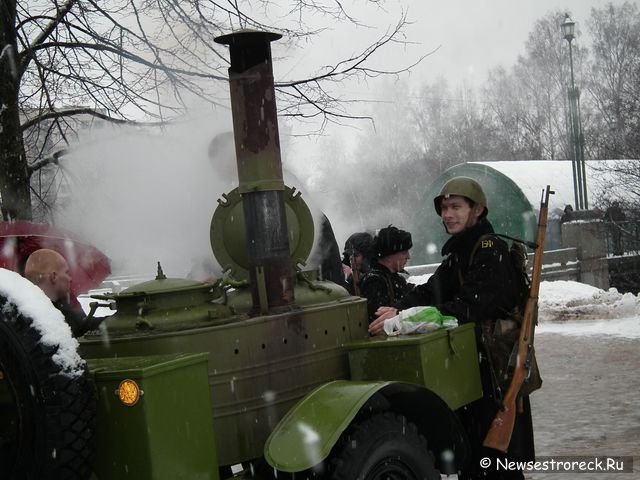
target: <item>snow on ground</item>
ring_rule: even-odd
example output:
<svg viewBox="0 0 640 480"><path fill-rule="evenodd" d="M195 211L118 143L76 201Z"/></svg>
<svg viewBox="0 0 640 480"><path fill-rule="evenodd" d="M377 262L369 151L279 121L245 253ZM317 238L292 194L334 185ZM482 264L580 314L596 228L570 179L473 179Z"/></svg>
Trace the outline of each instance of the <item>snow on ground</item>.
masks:
<svg viewBox="0 0 640 480"><path fill-rule="evenodd" d="M539 325L536 330L539 333L558 333L572 335L609 335L630 338L640 338L640 299L631 293L621 294L614 287L606 291L584 284L571 281L552 281L541 283L539 295ZM567 320L578 320L571 322Z"/></svg>
<svg viewBox="0 0 640 480"><path fill-rule="evenodd" d="M630 338L640 338L640 298L630 293L621 294L614 287L607 291L588 285L573 281L543 281L540 286L539 297L539 324L536 329L536 333L556 333L570 335L606 335ZM426 282L430 275L412 276L407 281L418 284Z"/></svg>

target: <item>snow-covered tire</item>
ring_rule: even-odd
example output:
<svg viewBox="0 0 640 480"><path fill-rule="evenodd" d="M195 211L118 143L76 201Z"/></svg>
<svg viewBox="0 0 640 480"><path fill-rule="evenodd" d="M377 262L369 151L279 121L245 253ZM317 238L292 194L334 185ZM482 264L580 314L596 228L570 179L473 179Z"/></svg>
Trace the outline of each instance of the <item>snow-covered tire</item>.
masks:
<svg viewBox="0 0 640 480"><path fill-rule="evenodd" d="M330 460L330 472L332 480L385 480L390 479L413 480L440 480L440 473L435 469L432 453L428 451L425 438L418 431L417 427L403 416L390 412L385 412L374 415L353 426L343 435Z"/></svg>
<svg viewBox="0 0 640 480"><path fill-rule="evenodd" d="M96 413L96 399L94 382L87 372L86 365L81 359L71 368L55 358L62 346L43 343L43 335L33 320L4 295L0 295L0 467L3 479L66 480L83 480L89 478L94 454L94 437ZM77 344L69 332L69 343L77 349ZM52 322L65 322L61 317Z"/></svg>

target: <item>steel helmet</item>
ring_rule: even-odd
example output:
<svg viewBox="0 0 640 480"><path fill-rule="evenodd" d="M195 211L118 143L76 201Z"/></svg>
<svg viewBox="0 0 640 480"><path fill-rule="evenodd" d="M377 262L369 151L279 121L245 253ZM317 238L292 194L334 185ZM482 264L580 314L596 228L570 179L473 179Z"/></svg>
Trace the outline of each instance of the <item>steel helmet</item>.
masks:
<svg viewBox="0 0 640 480"><path fill-rule="evenodd" d="M486 196L480 184L471 178L462 176L458 177L455 177L446 182L442 188L439 195L434 198L434 204L436 212L440 217L441 213L440 203L442 199L453 195L466 197L475 203L485 207L484 216L488 213L488 208Z"/></svg>
<svg viewBox="0 0 640 480"><path fill-rule="evenodd" d="M360 254L368 260L373 256L373 236L367 232L357 232L350 236L345 243L342 263L348 266L350 265L351 257L352 254Z"/></svg>

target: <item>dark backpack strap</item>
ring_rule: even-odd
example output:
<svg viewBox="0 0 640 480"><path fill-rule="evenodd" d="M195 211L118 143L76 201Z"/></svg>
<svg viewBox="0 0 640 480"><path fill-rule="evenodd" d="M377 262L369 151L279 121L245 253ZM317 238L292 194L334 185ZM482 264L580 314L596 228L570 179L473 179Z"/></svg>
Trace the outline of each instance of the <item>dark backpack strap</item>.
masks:
<svg viewBox="0 0 640 480"><path fill-rule="evenodd" d="M530 248L534 250L537 249L538 245L534 242L527 241L519 238L510 236L505 234L495 233L496 232L493 233L488 235L492 235L506 239L525 245Z"/></svg>
<svg viewBox="0 0 640 480"><path fill-rule="evenodd" d="M392 284L390 278L389 280L388 276L384 275L384 279L387 286L387 288L391 304L395 303L395 291Z"/></svg>
<svg viewBox="0 0 640 480"><path fill-rule="evenodd" d="M468 266L470 267L472 264L476 253L482 244L482 242L492 238L499 235L493 233L485 234L478 238L471 252L469 259ZM459 282L461 286L464 284L464 279L462 278L462 274L460 270L458 270L458 274Z"/></svg>

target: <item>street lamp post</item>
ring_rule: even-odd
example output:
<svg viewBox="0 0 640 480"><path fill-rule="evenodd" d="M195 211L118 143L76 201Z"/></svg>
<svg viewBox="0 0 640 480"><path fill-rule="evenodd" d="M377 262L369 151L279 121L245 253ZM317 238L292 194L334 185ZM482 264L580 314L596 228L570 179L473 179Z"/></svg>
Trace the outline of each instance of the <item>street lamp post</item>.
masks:
<svg viewBox="0 0 640 480"><path fill-rule="evenodd" d="M569 54L571 78L571 84L568 88L569 112L569 124L571 139L570 143L572 158L572 166L575 204L578 210L588 209L586 175L586 171L584 157L584 138L581 125L579 102L580 93L576 86L575 88L572 49L572 40L575 38L574 33L575 24L567 14L564 21L561 25L562 34L569 44Z"/></svg>

